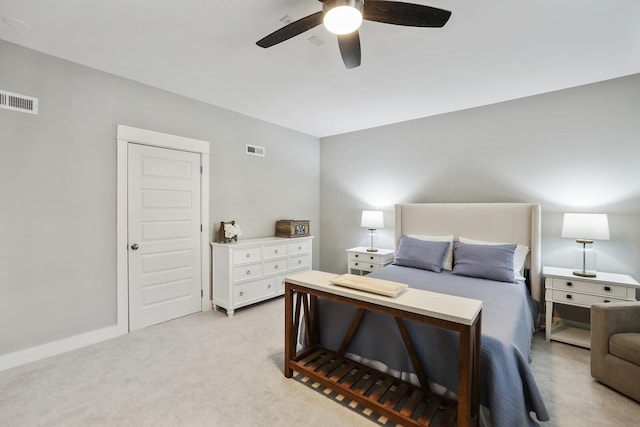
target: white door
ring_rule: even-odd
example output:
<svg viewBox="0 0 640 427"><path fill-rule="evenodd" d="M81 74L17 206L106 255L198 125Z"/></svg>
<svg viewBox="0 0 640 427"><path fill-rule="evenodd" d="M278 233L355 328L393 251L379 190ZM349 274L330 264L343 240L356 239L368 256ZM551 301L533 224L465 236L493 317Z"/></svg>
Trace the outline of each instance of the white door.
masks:
<svg viewBox="0 0 640 427"><path fill-rule="evenodd" d="M201 256L200 235L201 231L200 210L200 154L130 143L128 147L128 206L129 284L129 313L130 331L196 312L201 310Z"/></svg>

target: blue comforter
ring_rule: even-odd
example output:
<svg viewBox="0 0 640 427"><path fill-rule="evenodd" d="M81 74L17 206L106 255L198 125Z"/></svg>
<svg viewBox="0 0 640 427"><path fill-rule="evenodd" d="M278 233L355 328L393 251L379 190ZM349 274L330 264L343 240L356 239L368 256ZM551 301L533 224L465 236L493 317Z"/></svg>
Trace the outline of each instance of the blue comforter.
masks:
<svg viewBox="0 0 640 427"><path fill-rule="evenodd" d="M494 427L535 426L539 424L529 414L534 412L538 421L550 420L547 411L529 366L531 341L538 309L523 282L512 284L458 276L445 272L437 273L411 268L392 265L369 275L373 277L404 283L415 288L482 300L481 385L481 403L489 408ZM407 320L407 325L419 358L429 380L457 393L458 381L458 353L459 343L457 333ZM414 372L396 324L390 316L374 313L366 313L359 329L347 351L369 359L382 362L392 369L405 372ZM338 349L356 311L356 307L321 299L319 303L320 345L333 350Z"/></svg>

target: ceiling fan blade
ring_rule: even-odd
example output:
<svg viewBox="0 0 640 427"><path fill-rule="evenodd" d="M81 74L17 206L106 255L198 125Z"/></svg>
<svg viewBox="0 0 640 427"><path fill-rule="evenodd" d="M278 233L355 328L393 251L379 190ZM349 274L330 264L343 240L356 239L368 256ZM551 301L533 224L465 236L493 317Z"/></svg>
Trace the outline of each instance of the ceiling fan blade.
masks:
<svg viewBox="0 0 640 427"><path fill-rule="evenodd" d="M373 21L390 24L420 27L441 27L445 25L451 15L450 11L427 6L410 3L380 0L367 0L364 5L363 19Z"/></svg>
<svg viewBox="0 0 640 427"><path fill-rule="evenodd" d="M255 43L260 47L267 48L287 40L315 27L321 24L323 20L322 12L320 11L306 17L302 18L287 25L268 35Z"/></svg>
<svg viewBox="0 0 640 427"><path fill-rule="evenodd" d="M351 33L343 35L338 35L338 42L343 61L347 69L358 67L361 63L361 51L359 35L357 30Z"/></svg>

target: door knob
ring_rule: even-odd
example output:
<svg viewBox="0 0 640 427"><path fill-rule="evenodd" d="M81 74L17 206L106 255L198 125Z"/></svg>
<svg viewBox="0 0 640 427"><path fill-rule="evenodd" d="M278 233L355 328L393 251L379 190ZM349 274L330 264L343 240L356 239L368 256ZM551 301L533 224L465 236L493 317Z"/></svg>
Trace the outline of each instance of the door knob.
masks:
<svg viewBox="0 0 640 427"><path fill-rule="evenodd" d="M137 243L135 243L131 245L131 249L133 250L137 250L139 247Z"/></svg>

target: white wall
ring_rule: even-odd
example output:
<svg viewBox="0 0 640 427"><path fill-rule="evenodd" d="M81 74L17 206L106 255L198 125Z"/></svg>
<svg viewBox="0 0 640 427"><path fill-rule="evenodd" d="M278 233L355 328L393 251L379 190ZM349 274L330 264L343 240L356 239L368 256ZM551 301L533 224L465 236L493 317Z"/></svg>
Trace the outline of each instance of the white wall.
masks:
<svg viewBox="0 0 640 427"><path fill-rule="evenodd" d="M274 235L276 220L284 218L310 219L313 234L319 232L319 142L317 138L254 119L0 41L0 89L40 98L40 114L36 116L0 109L0 356L116 324L116 125L121 124L203 140L211 141L210 219L212 234L220 221L236 219L243 228L243 238ZM266 157L260 158L243 154L246 142L266 147ZM319 266L319 237L314 242L314 265Z"/></svg>
<svg viewBox="0 0 640 427"><path fill-rule="evenodd" d="M596 241L599 270L630 274L640 281L640 103L640 74L632 76L508 102L321 139L321 216L322 238L320 267L325 271L346 272L345 248L367 245L367 231L359 227L361 209L380 209L385 211L385 228L378 231L377 246L393 248L393 204L408 202L536 202L542 204L542 258L545 265L571 267L574 241L560 237L563 212L600 212L609 214L611 241Z"/></svg>

